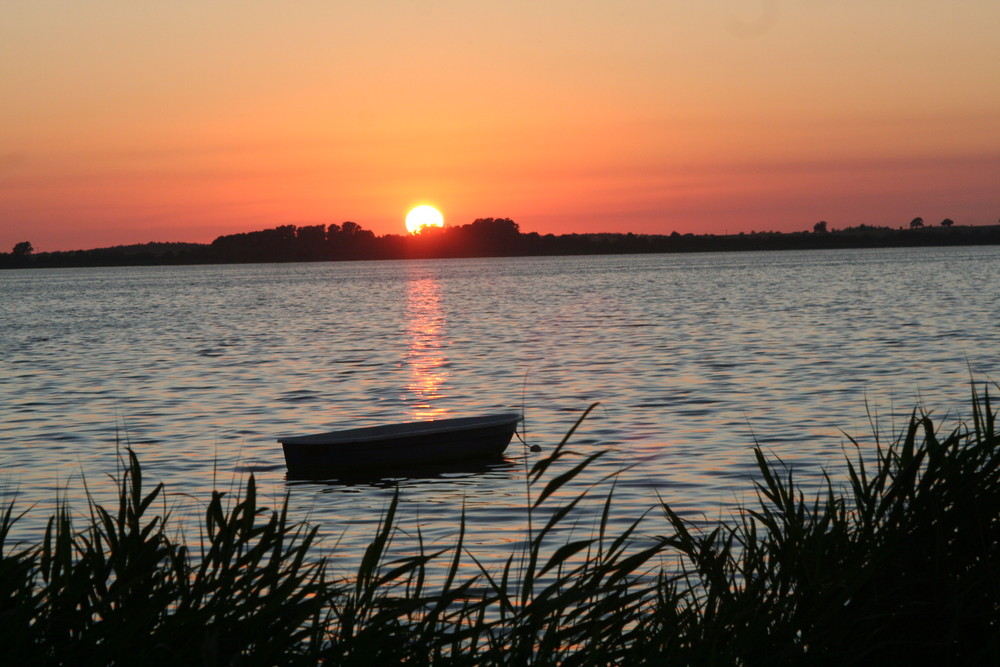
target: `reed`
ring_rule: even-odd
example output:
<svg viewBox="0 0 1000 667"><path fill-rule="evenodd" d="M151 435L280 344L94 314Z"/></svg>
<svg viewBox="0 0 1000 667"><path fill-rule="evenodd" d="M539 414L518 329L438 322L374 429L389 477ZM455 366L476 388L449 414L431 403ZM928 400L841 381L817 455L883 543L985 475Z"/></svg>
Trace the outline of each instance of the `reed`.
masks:
<svg viewBox="0 0 1000 667"><path fill-rule="evenodd" d="M395 496L354 573L348 580L330 580L316 540L317 528L289 519L287 498L277 509L260 506L253 476L233 498L216 491L209 500L195 547L173 530L162 484L146 490L138 458L129 450L118 483L117 507L106 508L90 497L85 521L78 528L65 502L60 503L38 545L10 544L11 528L21 516L12 501L0 514L0 657L4 664L267 664L565 665L658 664L868 664L872 663L999 664L1000 658L1000 449L989 393L972 394L972 421L945 428L917 409L905 430L891 443L854 441L842 482L827 477L822 490L807 497L790 467L757 447L756 501L706 529L693 526L663 502L621 532L610 531L614 479L576 491L582 475L603 453L575 454L569 440L586 413L555 448L526 471L529 532L496 571L484 566L466 546L464 513L454 545L429 550L417 532L417 547L406 557L389 556L402 509ZM473 575L460 575L469 562L476 567Z"/></svg>

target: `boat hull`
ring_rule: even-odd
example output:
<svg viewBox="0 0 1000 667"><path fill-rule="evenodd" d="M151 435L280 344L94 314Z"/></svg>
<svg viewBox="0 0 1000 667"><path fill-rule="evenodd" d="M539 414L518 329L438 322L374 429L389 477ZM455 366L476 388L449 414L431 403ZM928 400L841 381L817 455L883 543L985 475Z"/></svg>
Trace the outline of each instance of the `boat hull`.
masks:
<svg viewBox="0 0 1000 667"><path fill-rule="evenodd" d="M280 439L289 473L298 476L331 472L430 465L460 461L500 458L510 442L520 419L519 414L507 414L439 420L354 429Z"/></svg>

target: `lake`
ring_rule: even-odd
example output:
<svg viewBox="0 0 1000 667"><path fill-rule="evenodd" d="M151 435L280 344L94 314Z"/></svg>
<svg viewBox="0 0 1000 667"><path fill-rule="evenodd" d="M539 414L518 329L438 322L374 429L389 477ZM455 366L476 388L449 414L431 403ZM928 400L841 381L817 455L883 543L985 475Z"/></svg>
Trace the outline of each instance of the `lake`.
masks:
<svg viewBox="0 0 1000 667"><path fill-rule="evenodd" d="M353 567L396 488L402 493L401 550L418 531L429 544L451 544L464 505L471 547L489 565L522 539L526 523L525 468L539 457L515 440L502 463L392 479L288 481L277 437L348 427L499 411L523 411L525 440L549 452L590 403L600 403L571 441L580 455L610 449L581 479L590 486L616 472L614 524L624 526L662 498L690 518L725 516L734 503L753 500L754 442L793 466L806 481L840 467L850 434L870 446L873 427L887 440L902 427L915 405L923 404L937 416L969 417L970 376L981 383L1000 376L1000 247L524 258L0 271L0 400L2 419L0 496L30 510L13 537L37 542L58 497L66 497L80 516L86 511L84 483L100 501L111 500L118 455L127 444L138 453L147 477L167 483L167 504L194 538L211 489L236 489L252 471L267 501L278 504L287 493L294 518L319 523L337 569ZM662 528L653 515L647 533Z"/></svg>

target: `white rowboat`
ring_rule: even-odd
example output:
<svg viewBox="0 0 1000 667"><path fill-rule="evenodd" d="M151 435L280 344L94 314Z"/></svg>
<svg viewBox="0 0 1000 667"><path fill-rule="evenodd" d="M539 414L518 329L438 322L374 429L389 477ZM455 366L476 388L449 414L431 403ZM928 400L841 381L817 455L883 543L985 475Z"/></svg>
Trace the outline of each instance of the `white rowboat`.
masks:
<svg viewBox="0 0 1000 667"><path fill-rule="evenodd" d="M510 442L521 417L516 412L490 415L403 423L334 431L311 435L280 438L288 471L297 475L310 475L320 472L428 465L478 459L500 458Z"/></svg>

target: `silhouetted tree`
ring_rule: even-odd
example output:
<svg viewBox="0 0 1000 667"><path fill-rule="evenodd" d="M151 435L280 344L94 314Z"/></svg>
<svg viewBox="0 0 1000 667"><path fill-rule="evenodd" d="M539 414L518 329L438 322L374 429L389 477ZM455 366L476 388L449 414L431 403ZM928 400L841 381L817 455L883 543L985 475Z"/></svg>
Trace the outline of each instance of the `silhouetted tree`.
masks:
<svg viewBox="0 0 1000 667"><path fill-rule="evenodd" d="M813 228L813 233L824 233L828 231L827 226L827 221L820 221L815 224Z"/></svg>
<svg viewBox="0 0 1000 667"><path fill-rule="evenodd" d="M17 259L22 259L31 255L34 251L32 244L27 241L16 243L12 250L13 257Z"/></svg>
<svg viewBox="0 0 1000 667"><path fill-rule="evenodd" d="M472 229L489 235L504 236L513 236L519 234L519 224L508 218L478 218L471 223Z"/></svg>
<svg viewBox="0 0 1000 667"><path fill-rule="evenodd" d="M463 244L466 250L478 255L495 255L516 252L520 235L518 224L509 218L480 218L460 228L464 237Z"/></svg>
<svg viewBox="0 0 1000 667"><path fill-rule="evenodd" d="M921 216L913 219L910 223L910 229L915 229L924 227L924 222Z"/></svg>
<svg viewBox="0 0 1000 667"><path fill-rule="evenodd" d="M951 219L947 218L941 222L941 226L944 227L951 227L954 223Z"/></svg>
<svg viewBox="0 0 1000 667"><path fill-rule="evenodd" d="M313 225L309 226L298 227L296 234L298 240L303 243L321 245L326 239L326 229L324 225Z"/></svg>

